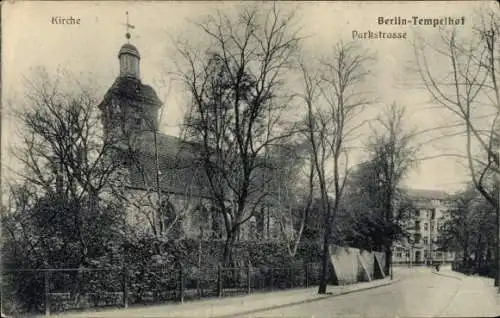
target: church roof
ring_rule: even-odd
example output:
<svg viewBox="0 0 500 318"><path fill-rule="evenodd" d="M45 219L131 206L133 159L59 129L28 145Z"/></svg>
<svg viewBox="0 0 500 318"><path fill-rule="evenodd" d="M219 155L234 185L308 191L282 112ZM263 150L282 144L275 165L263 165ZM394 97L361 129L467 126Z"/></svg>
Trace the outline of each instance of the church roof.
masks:
<svg viewBox="0 0 500 318"><path fill-rule="evenodd" d="M156 143L159 155L162 160L167 160L177 165L180 162L189 163L184 160L193 161L196 157L196 152L199 151L201 146L190 143L178 137L158 132L156 134ZM136 134L136 150L138 150L142 153L149 155L155 155L155 134L151 131L146 131Z"/></svg>
<svg viewBox="0 0 500 318"><path fill-rule="evenodd" d="M162 103L161 101L152 87L148 85L142 84L140 80L129 77L121 76L117 77L110 89L106 93L103 100L99 106L100 110L104 105L108 104L112 97L115 96L132 101L154 105L160 106Z"/></svg>
<svg viewBox="0 0 500 318"><path fill-rule="evenodd" d="M205 171L199 155L203 149L202 145L192 142L186 141L178 137L161 133L156 133L156 140L158 148L159 162L159 168L162 173L161 181L161 186L164 191L181 194L186 192L186 187L190 188L191 193L196 193L197 196L206 197L210 197L210 192L208 182L205 176ZM258 196L261 191L266 191L271 195L275 195L278 190L280 179L286 177L286 172L281 169L274 169L266 163L264 166L260 163L252 177L250 189L251 192L250 197ZM155 144L155 134L149 130L135 135L134 142L134 148L138 153L139 163L149 177L154 172ZM132 179L132 185L136 188L140 188L144 186L143 176L136 174ZM154 181L148 181L149 185ZM277 160L269 158L272 161Z"/></svg>

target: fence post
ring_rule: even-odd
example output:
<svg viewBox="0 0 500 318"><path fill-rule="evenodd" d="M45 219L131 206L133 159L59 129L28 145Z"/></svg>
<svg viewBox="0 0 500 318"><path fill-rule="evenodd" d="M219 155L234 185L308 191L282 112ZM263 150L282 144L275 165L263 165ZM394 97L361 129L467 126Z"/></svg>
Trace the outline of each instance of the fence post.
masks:
<svg viewBox="0 0 500 318"><path fill-rule="evenodd" d="M220 298L222 295L222 268L220 263L219 262L217 269L217 296Z"/></svg>
<svg viewBox="0 0 500 318"><path fill-rule="evenodd" d="M247 277L247 293L250 294L251 292L251 262L249 261L248 260Z"/></svg>
<svg viewBox="0 0 500 318"><path fill-rule="evenodd" d="M274 269L275 268L271 267L270 272L270 288L272 292L274 289Z"/></svg>
<svg viewBox="0 0 500 318"><path fill-rule="evenodd" d="M49 274L49 270L44 270L44 286L45 306L45 314L46 316L50 316L50 287Z"/></svg>
<svg viewBox="0 0 500 318"><path fill-rule="evenodd" d="M305 287L308 288L309 286L309 265L307 262L305 265Z"/></svg>
<svg viewBox="0 0 500 318"><path fill-rule="evenodd" d="M291 288L294 288L295 286L294 282L295 276L295 270L294 266L292 266L291 271Z"/></svg>
<svg viewBox="0 0 500 318"><path fill-rule="evenodd" d="M129 283L128 285L129 276L128 269L126 265L124 264L122 269L123 271L123 283L122 281L123 289L123 305L126 310L128 307L128 301Z"/></svg>
<svg viewBox="0 0 500 318"><path fill-rule="evenodd" d="M184 301L184 274L183 269L181 264L179 271L180 290L180 302L183 303Z"/></svg>

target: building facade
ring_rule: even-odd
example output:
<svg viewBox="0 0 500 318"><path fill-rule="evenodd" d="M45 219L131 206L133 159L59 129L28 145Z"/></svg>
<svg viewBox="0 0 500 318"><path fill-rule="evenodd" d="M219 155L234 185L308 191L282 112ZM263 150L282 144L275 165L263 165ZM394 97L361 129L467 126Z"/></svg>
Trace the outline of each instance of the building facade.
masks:
<svg viewBox="0 0 500 318"><path fill-rule="evenodd" d="M404 193L414 204L416 208L413 216L404 221L404 225L409 234L409 238L403 240L395 243L393 249L393 263L430 264L434 262L452 262L455 258L455 253L440 249L437 244L437 240L447 215L447 211L451 208L449 196L446 192L434 190L405 189Z"/></svg>

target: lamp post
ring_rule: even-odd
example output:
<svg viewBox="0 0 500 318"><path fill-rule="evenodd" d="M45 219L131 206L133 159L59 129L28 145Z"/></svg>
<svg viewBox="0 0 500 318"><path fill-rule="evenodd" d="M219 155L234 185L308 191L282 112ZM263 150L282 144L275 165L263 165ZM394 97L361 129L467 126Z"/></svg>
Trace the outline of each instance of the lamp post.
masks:
<svg viewBox="0 0 500 318"><path fill-rule="evenodd" d="M412 268L411 267L412 264L411 261L412 263L411 259L413 255L411 247L411 245L409 245L408 248L408 267Z"/></svg>

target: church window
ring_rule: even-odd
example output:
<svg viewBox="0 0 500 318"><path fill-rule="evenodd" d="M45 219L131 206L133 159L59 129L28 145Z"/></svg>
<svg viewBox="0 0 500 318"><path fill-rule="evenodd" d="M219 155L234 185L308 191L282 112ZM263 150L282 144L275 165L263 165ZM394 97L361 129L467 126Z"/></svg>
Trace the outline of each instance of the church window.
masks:
<svg viewBox="0 0 500 318"><path fill-rule="evenodd" d="M255 217L254 217L249 220L249 222L248 239L253 240L254 240L258 237L257 234L257 226Z"/></svg>
<svg viewBox="0 0 500 318"><path fill-rule="evenodd" d="M212 206L209 210L209 211L211 215L211 227L212 237L215 239L221 239L223 236L223 223L222 216L218 209L217 208Z"/></svg>

